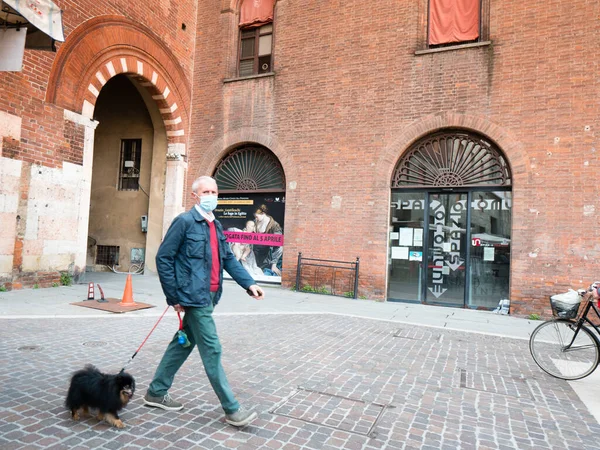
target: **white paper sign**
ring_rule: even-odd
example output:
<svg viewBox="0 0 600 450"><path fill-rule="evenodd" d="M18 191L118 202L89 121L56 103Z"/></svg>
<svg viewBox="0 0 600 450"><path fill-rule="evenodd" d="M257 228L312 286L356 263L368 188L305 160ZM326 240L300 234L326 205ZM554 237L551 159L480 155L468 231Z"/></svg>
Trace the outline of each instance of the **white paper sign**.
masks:
<svg viewBox="0 0 600 450"><path fill-rule="evenodd" d="M414 236L414 241L413 245L416 246L422 246L423 244L423 229L421 228L415 228L414 230L413 228Z"/></svg>
<svg viewBox="0 0 600 450"><path fill-rule="evenodd" d="M442 269L442 274L445 275L449 275L450 273L450 267L446 266L443 266Z"/></svg>
<svg viewBox="0 0 600 450"><path fill-rule="evenodd" d="M391 232L390 235L390 239L393 240L398 240L399 238L399 233L395 232Z"/></svg>
<svg viewBox="0 0 600 450"><path fill-rule="evenodd" d="M483 260L486 261L494 261L495 257L495 251L494 247L484 247L484 251Z"/></svg>
<svg viewBox="0 0 600 450"><path fill-rule="evenodd" d="M408 260L409 258L409 254L408 247L392 247L392 259L397 259Z"/></svg>
<svg viewBox="0 0 600 450"><path fill-rule="evenodd" d="M443 251L446 252L451 252L451 243L447 242L444 242L443 245Z"/></svg>
<svg viewBox="0 0 600 450"><path fill-rule="evenodd" d="M22 65L25 47L25 41L27 33L27 27L23 27L18 31L15 29L0 29L0 72L9 71L22 71Z"/></svg>
<svg viewBox="0 0 600 450"><path fill-rule="evenodd" d="M399 230L400 234L399 239L399 244L402 246L412 246L413 244L413 229L411 228L400 228Z"/></svg>

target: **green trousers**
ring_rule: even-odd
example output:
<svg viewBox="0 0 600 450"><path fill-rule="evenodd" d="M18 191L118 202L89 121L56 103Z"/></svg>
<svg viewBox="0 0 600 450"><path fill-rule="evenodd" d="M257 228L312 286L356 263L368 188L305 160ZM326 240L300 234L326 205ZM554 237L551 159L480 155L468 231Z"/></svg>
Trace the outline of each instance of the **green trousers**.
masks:
<svg viewBox="0 0 600 450"><path fill-rule="evenodd" d="M168 346L158 367L148 390L150 396L162 396L166 395L173 382L175 375L192 351L195 345L197 346L208 378L226 414L231 414L237 411L240 406L231 389L221 363L221 345L218 338L216 327L212 315L214 307L212 303L207 307L186 307L183 322L183 326L191 345L185 349L179 344L176 334Z"/></svg>

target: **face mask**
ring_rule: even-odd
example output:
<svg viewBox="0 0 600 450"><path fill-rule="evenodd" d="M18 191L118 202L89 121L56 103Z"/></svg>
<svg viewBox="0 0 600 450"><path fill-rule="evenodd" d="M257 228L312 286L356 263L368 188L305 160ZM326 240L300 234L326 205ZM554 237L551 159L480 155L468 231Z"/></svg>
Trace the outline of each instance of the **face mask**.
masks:
<svg viewBox="0 0 600 450"><path fill-rule="evenodd" d="M218 200L216 195L205 195L199 197L199 205L204 211L208 212L212 212L217 206Z"/></svg>

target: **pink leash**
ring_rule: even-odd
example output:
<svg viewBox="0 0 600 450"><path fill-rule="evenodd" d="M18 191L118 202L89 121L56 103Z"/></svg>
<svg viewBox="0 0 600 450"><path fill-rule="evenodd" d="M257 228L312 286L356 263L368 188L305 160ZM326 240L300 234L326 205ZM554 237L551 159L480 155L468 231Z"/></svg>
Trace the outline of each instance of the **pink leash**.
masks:
<svg viewBox="0 0 600 450"><path fill-rule="evenodd" d="M167 306L167 307L146 337L138 348L121 370L120 373L123 373L128 365L130 364L141 349L160 322L170 307L170 305ZM179 318L180 322L181 324L181 318Z"/></svg>

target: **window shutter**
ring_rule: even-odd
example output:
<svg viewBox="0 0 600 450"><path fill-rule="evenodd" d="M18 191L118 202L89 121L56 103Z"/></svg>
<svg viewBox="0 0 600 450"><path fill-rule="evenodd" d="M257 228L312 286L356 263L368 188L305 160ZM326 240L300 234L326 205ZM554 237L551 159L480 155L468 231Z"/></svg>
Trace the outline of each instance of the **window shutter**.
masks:
<svg viewBox="0 0 600 450"><path fill-rule="evenodd" d="M430 0L429 7L429 45L433 45L476 40L479 36L480 8L480 0Z"/></svg>

